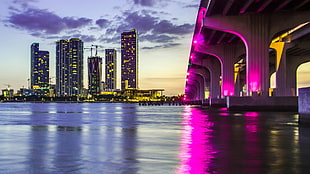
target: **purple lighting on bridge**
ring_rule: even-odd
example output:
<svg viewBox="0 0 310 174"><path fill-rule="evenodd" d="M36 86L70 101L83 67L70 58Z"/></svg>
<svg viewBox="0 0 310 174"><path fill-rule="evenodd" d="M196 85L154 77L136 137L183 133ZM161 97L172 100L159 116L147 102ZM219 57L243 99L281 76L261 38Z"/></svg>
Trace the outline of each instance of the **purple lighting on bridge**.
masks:
<svg viewBox="0 0 310 174"><path fill-rule="evenodd" d="M198 33L194 38L194 39L193 43L196 44L200 44L204 42L204 36L202 34Z"/></svg>
<svg viewBox="0 0 310 174"><path fill-rule="evenodd" d="M234 94L234 87L226 83L224 84L223 85L223 96L233 96Z"/></svg>

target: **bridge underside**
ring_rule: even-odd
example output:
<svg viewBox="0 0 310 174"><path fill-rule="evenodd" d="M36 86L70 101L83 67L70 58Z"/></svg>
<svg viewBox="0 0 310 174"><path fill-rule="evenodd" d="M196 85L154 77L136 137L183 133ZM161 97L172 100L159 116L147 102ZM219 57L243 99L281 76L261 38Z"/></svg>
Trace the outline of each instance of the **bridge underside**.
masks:
<svg viewBox="0 0 310 174"><path fill-rule="evenodd" d="M271 96L284 97L290 98L296 96L296 72L299 65L310 61L310 2L302 0L286 0L282 1L274 0L263 0L259 1L249 0L230 1L222 0L202 0L198 12L189 60L185 91L185 100L190 101L200 100L203 101L207 99L210 101L217 99L224 102L230 108L236 99L243 97L245 102L249 102L247 98L262 97L252 102L255 107L262 98L272 101ZM276 73L276 88L270 89L270 75Z"/></svg>

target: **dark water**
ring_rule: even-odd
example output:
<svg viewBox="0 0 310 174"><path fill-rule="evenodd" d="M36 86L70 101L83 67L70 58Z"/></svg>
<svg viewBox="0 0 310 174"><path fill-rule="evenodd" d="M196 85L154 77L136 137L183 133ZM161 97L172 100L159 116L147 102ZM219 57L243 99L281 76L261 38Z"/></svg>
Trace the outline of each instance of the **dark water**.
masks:
<svg viewBox="0 0 310 174"><path fill-rule="evenodd" d="M199 174L269 174L303 174L310 173L310 128L298 126L298 114L281 112L229 112L224 109L204 109L186 106L140 106L133 104L108 103L0 103L0 173L36 173L40 174L61 173L93 173L116 174Z"/></svg>

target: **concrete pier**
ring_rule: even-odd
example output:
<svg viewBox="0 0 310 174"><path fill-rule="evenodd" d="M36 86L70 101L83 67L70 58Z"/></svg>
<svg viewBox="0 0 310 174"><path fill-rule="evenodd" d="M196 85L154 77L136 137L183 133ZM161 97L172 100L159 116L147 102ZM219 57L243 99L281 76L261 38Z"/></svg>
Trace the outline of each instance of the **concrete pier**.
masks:
<svg viewBox="0 0 310 174"><path fill-rule="evenodd" d="M310 125L310 87L306 87L308 88L299 88L299 94L298 103L299 121L301 124L305 124Z"/></svg>
<svg viewBox="0 0 310 174"><path fill-rule="evenodd" d="M256 96L258 97L250 96L240 97L232 96L228 96L226 99L227 108L230 110L257 111L298 111L298 97L290 96L273 97L263 96Z"/></svg>

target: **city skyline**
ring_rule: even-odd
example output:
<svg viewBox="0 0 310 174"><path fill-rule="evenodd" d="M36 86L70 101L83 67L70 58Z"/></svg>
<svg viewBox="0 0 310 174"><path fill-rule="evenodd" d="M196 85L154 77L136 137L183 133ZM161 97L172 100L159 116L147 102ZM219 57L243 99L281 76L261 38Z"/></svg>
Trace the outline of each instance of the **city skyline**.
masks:
<svg viewBox="0 0 310 174"><path fill-rule="evenodd" d="M34 42L40 42L42 49L52 51L55 49L55 41L77 37L84 41L84 46L88 47L93 44L102 46L103 48L97 52L99 56L104 57L103 49L116 49L118 54L120 55L120 36L121 32L135 28L140 32L139 39L140 46L139 50L140 56L139 67L140 83L139 87L142 89L165 89L165 95L176 95L184 92L185 76L189 51L199 0L159 1L146 1L120 0L106 3L106 1L96 0L85 1L79 0L73 2L69 1L15 0L13 1L8 0L4 0L0 8L0 21L1 19L0 31L7 43L0 44L1 60L14 67L19 70L13 73L10 68L1 65L0 69L0 74L9 74L8 76L0 75L0 84L10 84L10 86L16 90L24 86L26 87L30 72L29 71L30 53L28 49L30 44ZM56 54L51 52L50 73L51 78L56 76L55 68L56 64L55 60ZM86 67L87 57L91 55L89 50L85 50L84 65ZM120 82L120 68L117 69L117 81ZM84 81L84 87L87 87L88 83ZM118 83L116 88L120 89L120 83ZM12 48L7 44L16 46ZM120 62L120 56L116 60ZM54 77L51 83L55 83ZM7 86L3 85L0 87L4 88ZM85 80L88 74L84 75ZM12 51L18 49L18 52Z"/></svg>
<svg viewBox="0 0 310 174"><path fill-rule="evenodd" d="M0 89L6 88L8 84L16 90L22 87L27 87L30 76L30 55L29 44L36 42L41 43L40 47L44 50L50 51L50 76L55 84L56 70L55 51L55 41L77 37L84 41L85 48L93 44L103 46L102 50L98 52L99 56L104 57L103 49L116 49L118 56L120 53L120 33L126 30L135 28L140 32L139 39L140 46L139 51L140 56L139 65L139 79L141 89L165 89L165 95L176 95L184 92L185 80L188 60L193 31L200 0L168 0L164 1L158 0L141 1L133 0L120 0L107 3L105 0L93 0L87 1L79 0L75 0L73 4L71 0L62 1L58 0L51 1L35 0L3 0L0 9L0 30L3 41L0 45L0 59L3 63L0 66ZM306 78L310 75L309 62L308 66L302 65L299 69L302 73L298 74L299 87L309 86L310 82L310 78ZM91 55L89 50L85 50L84 64L85 68L87 63L87 57ZM120 72L120 67L117 70L117 81L120 82ZM87 74L84 72L84 79L87 79ZM84 81L84 87L87 87L87 81ZM120 56L116 59L120 63ZM116 85L120 90L120 83Z"/></svg>

